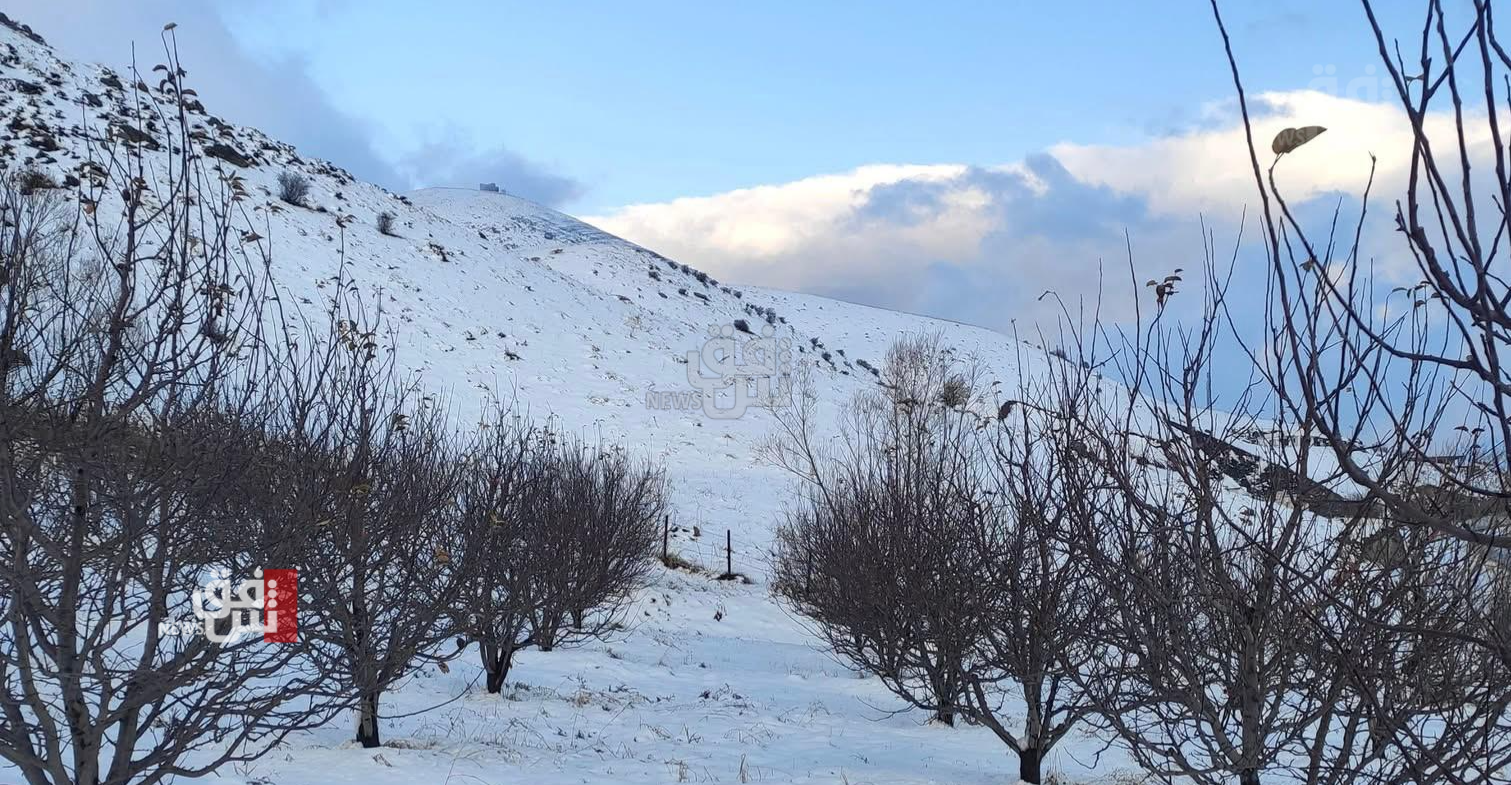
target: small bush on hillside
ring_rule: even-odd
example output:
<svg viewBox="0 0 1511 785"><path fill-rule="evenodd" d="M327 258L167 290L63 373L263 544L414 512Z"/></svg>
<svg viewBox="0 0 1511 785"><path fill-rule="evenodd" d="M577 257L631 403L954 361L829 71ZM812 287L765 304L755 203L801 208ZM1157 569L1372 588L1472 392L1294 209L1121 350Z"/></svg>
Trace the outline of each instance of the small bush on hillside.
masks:
<svg viewBox="0 0 1511 785"><path fill-rule="evenodd" d="M284 172L278 176L279 198L286 203L301 207L306 206L306 201L309 193L310 185L308 178L301 174L290 172Z"/></svg>
<svg viewBox="0 0 1511 785"><path fill-rule="evenodd" d="M395 236L394 227L395 216L390 212L384 211L379 214L377 218L377 227L379 232L384 235L391 236Z"/></svg>
<svg viewBox="0 0 1511 785"><path fill-rule="evenodd" d="M45 172L38 170L28 170L20 174L18 178L19 191L24 195L38 191L59 188L58 184Z"/></svg>
<svg viewBox="0 0 1511 785"><path fill-rule="evenodd" d="M963 376L955 375L946 379L943 383L938 396L939 403L948 408L959 408L968 404L971 396L971 391L969 383Z"/></svg>

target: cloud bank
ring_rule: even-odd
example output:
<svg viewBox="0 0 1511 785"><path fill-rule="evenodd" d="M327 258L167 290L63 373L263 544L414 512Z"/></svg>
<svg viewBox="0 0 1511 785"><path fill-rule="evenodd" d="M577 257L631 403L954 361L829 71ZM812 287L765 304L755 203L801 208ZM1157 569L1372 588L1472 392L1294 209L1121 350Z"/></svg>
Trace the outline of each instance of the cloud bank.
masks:
<svg viewBox="0 0 1511 785"><path fill-rule="evenodd" d="M1251 238L1256 200L1252 173L1234 101L1202 106L1185 129L1160 132L1135 145L1062 144L1017 162L989 166L881 164L707 196L628 206L587 219L604 229L711 272L723 280L804 291L1006 329L1014 319L1040 321L1056 316L1058 306L1047 290L1073 305L1103 296L1106 314L1126 315L1134 282L1200 266L1203 221L1220 249L1235 243L1246 208ZM175 20L190 79L212 110L233 121L252 124L371 181L396 189L498 181L525 198L559 206L583 195L582 183L502 145L480 145L458 129L442 127L413 150L384 151L375 146L376 130L336 108L297 57L271 58L243 50L213 3L167 0L50 2L19 0L7 12L41 32L67 56L119 65L130 59L132 39L145 68L157 60L162 22ZM1391 204L1403 189L1411 146L1410 127L1394 104L1314 91L1257 95L1251 107L1261 148L1282 127L1319 124L1330 130L1282 162L1276 178L1298 212L1324 217L1337 207L1352 221L1370 173L1371 152L1378 158L1367 253L1400 282L1415 274L1388 225ZM1264 259L1245 248L1239 258L1256 283L1262 276ZM1451 134L1452 118L1439 114L1427 119L1433 136ZM1491 156L1489 139L1473 139L1480 161Z"/></svg>
<svg viewBox="0 0 1511 785"><path fill-rule="evenodd" d="M337 108L309 73L308 64L297 55L272 57L247 51L231 32L214 3L206 0L13 0L5 9L13 18L36 29L63 57L121 68L131 63L133 41L139 65L144 71L162 60L162 25L175 21L180 56L193 86L210 111L234 123L255 126L306 153L335 163L361 179L399 190L435 184L472 184L489 178L514 183L519 194L554 206L581 193L582 184L530 161L505 147L481 148L460 133L448 132L411 151L384 151L376 143L380 130Z"/></svg>
<svg viewBox="0 0 1511 785"><path fill-rule="evenodd" d="M396 167L410 187L445 186L473 187L484 182L495 182L507 189L509 193L546 205L560 205L583 195L585 188L581 182L553 171L505 147L481 148L473 143L460 130L448 129L445 133L430 139L398 160Z"/></svg>
<svg viewBox="0 0 1511 785"><path fill-rule="evenodd" d="M1104 313L1117 318L1130 313L1133 282L1201 266L1204 223L1224 259L1237 241L1246 208L1249 238L1255 236L1256 189L1236 105L1224 103L1203 108L1203 121L1193 129L1127 146L1060 145L1012 164L986 167L959 165L882 165L708 196L627 207L586 219L606 230L732 281L809 292L1006 329L1016 320L1045 321L1059 313L1052 291L1074 308L1102 297ZM1325 219L1340 207L1345 221L1355 220L1374 156L1378 157L1368 252L1398 277L1412 274L1388 222L1392 203L1404 189L1412 138L1405 116L1392 104L1355 100L1314 91L1262 94L1251 105L1263 167L1270 165L1269 140L1284 126L1324 125L1329 131L1285 159L1277 169L1277 180L1290 203L1305 215ZM1258 247L1240 249L1239 285L1258 285L1266 268ZM1428 124L1434 135L1452 133L1451 117L1434 116ZM1478 141L1482 157L1491 154L1488 140Z"/></svg>

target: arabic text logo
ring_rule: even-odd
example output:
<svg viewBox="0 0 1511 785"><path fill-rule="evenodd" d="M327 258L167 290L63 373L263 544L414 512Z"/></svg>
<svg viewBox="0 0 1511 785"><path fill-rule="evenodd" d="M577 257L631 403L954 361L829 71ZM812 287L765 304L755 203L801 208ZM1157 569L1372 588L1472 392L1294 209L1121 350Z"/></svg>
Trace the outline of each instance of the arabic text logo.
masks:
<svg viewBox="0 0 1511 785"><path fill-rule="evenodd" d="M650 391L647 395L647 405L652 408L690 409L696 404L706 416L716 419L737 419L751 407L771 408L783 405L791 398L793 352L791 338L775 338L775 329L769 325L763 326L760 335L748 334L742 338L731 325L708 327L709 337L698 351L688 351L686 358L686 380L693 390L673 392Z"/></svg>
<svg viewBox="0 0 1511 785"><path fill-rule="evenodd" d="M201 620L205 637L216 643L230 643L259 632L265 642L296 642L298 629L298 579L296 569L264 569L258 568L251 579L242 581L233 588L229 578L221 577L208 581L203 589L194 590L191 600L191 608L195 616Z"/></svg>

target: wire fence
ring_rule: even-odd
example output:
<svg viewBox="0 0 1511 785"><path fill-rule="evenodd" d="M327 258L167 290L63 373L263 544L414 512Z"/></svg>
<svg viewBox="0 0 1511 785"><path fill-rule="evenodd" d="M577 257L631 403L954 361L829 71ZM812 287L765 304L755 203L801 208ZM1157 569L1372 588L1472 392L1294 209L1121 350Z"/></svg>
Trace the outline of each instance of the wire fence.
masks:
<svg viewBox="0 0 1511 785"><path fill-rule="evenodd" d="M670 516L663 518L662 561L668 565L710 574L721 579L749 579L749 573L763 561L763 554L739 542L730 529L710 529L697 524L679 523Z"/></svg>

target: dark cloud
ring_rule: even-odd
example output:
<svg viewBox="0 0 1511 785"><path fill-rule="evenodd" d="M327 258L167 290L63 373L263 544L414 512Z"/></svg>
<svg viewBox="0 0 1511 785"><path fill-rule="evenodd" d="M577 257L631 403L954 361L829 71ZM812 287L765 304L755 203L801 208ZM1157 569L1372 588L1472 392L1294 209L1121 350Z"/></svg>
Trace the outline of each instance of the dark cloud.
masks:
<svg viewBox="0 0 1511 785"><path fill-rule="evenodd" d="M443 186L473 187L482 182L494 182L509 193L550 206L556 206L582 195L584 189L581 183L571 178L552 172L506 148L478 149L461 133L453 130L440 137L428 141L398 161L398 168L410 187Z"/></svg>
<svg viewBox="0 0 1511 785"><path fill-rule="evenodd" d="M1116 236L1124 227L1143 224L1150 220L1147 204L1143 198L1121 194L1107 187L1080 182L1052 155L1040 153L1025 159L1022 171L969 168L962 176L945 180L907 179L873 188L854 216L861 223L876 221L902 226L924 222L951 208L950 199L965 191L977 191L989 196L997 221L997 233L1005 237L1039 236L1056 241L1099 239Z"/></svg>
<svg viewBox="0 0 1511 785"><path fill-rule="evenodd" d="M233 123L251 125L299 147L305 153L334 162L360 178L394 188L402 187L405 181L373 148L371 129L359 120L337 110L309 76L305 62L292 56L271 60L256 58L241 48L211 3L174 0L134 0L128 3L109 0L82 0L64 3L53 0L18 0L11 15L39 30L64 58L103 63L117 68L129 65L134 54L143 71L163 59L162 26L174 21L181 61L189 73L188 82L198 92L209 110Z"/></svg>
<svg viewBox="0 0 1511 785"><path fill-rule="evenodd" d="M1010 235L1034 234L1057 241L1104 240L1117 237L1126 227L1136 225L1147 226L1151 220L1146 199L1139 196L1122 194L1105 186L1086 183L1076 179L1059 161L1049 154L1035 154L1024 160L1025 167L1037 182L1031 186L1014 173L980 170L973 170L972 184L980 186L994 195L1003 223L1002 231Z"/></svg>
<svg viewBox="0 0 1511 785"><path fill-rule="evenodd" d="M490 179L513 184L515 193L556 204L581 192L578 183L552 174L505 149L482 153L453 139L430 143L394 164L374 147L375 129L336 108L310 75L307 63L297 56L268 57L245 51L229 30L215 3L196 0L12 0L5 9L18 21L32 26L65 58L122 67L131 63L134 41L136 58L143 71L162 60L161 30L165 22L175 22L179 52L191 84L212 113L234 123L254 126L299 148L304 153L331 161L362 179L401 191L420 184L471 184ZM312 7L316 19L325 17L345 0L321 0Z"/></svg>
<svg viewBox="0 0 1511 785"><path fill-rule="evenodd" d="M1058 307L1051 298L1039 299L1047 289L1078 303L1083 296L1093 303L1100 288L1111 298L1128 296L1126 260L1120 257L1125 230L1164 246L1171 229L1169 222L1150 213L1147 199L1078 180L1049 153L1027 157L1021 170L970 168L958 177L938 180L910 179L874 187L849 220L845 231L865 232L867 226L924 226L956 207L963 193L987 198L991 204L983 216L991 226L971 253L945 258L917 258L890 263L884 274L815 287L817 293L1008 330L1012 317L1055 318ZM1099 286L1109 254L1116 260L1105 286Z"/></svg>
<svg viewBox="0 0 1511 785"><path fill-rule="evenodd" d="M1126 119L1130 126L1140 126L1146 135L1155 139L1169 139L1228 128L1241 121L1240 105L1235 97L1193 106L1168 104L1163 110L1145 117L1130 117ZM1275 108L1265 96L1259 95L1251 97L1250 111L1253 118L1275 113Z"/></svg>

